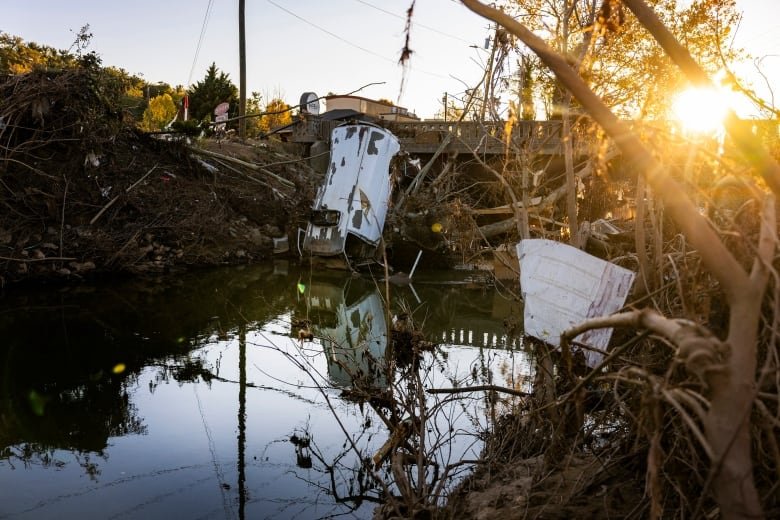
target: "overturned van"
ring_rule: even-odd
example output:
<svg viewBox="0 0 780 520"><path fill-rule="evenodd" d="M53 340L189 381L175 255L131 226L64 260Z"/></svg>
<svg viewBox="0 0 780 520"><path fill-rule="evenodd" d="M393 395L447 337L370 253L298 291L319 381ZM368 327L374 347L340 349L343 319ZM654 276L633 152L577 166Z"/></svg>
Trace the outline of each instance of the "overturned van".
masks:
<svg viewBox="0 0 780 520"><path fill-rule="evenodd" d="M325 179L316 197L303 242L303 251L313 256L342 256L349 262L373 258L380 243L392 189L391 161L400 149L399 141L391 132L367 122L336 127L332 132L330 160Z"/></svg>

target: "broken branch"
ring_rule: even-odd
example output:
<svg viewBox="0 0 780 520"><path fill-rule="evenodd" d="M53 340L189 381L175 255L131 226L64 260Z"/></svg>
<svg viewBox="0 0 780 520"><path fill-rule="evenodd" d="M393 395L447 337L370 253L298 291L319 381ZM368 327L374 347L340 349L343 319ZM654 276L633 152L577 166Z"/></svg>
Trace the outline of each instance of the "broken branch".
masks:
<svg viewBox="0 0 780 520"><path fill-rule="evenodd" d="M276 180L286 187L291 188L295 187L294 183L258 165L228 156L214 152L193 147L187 147L195 153L223 160L252 170L262 172Z"/></svg>
<svg viewBox="0 0 780 520"><path fill-rule="evenodd" d="M91 219L89 224L92 225L101 217L103 213L111 207L118 199L120 195L117 195L110 200L95 216ZM126 189L124 193L128 193L145 179L157 168L158 164L156 164L140 178Z"/></svg>

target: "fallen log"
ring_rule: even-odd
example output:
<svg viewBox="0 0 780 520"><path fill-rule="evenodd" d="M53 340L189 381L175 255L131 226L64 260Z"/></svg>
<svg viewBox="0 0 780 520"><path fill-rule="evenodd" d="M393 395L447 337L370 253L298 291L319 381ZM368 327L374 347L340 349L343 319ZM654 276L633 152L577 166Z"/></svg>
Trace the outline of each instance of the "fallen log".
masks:
<svg viewBox="0 0 780 520"><path fill-rule="evenodd" d="M479 232L487 239L500 235L512 232L516 229L516 222L515 218L511 218L478 227ZM539 221L561 227L568 227L565 223L548 218L535 215L529 215L529 221Z"/></svg>
<svg viewBox="0 0 780 520"><path fill-rule="evenodd" d="M222 154L194 147L188 147L189 150L195 153L218 159L244 167L253 171L257 171L265 174L271 177L286 187L291 188L295 188L294 183L272 172L261 166Z"/></svg>
<svg viewBox="0 0 780 520"><path fill-rule="evenodd" d="M477 215L485 215L508 214L514 214L514 211L510 205L504 205L492 208L472 209L470 213ZM535 197L529 200L528 208L539 205L542 201L542 197ZM522 201L514 205L517 209L522 209L525 207Z"/></svg>

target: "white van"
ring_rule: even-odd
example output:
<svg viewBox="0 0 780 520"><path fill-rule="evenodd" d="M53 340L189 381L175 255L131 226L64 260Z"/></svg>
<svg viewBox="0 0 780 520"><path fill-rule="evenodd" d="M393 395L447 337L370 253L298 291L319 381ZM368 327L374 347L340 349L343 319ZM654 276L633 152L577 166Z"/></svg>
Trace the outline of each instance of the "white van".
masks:
<svg viewBox="0 0 780 520"><path fill-rule="evenodd" d="M399 141L392 133L378 126L366 123L356 123L337 127L332 131L330 160L325 179L317 194L303 243L303 251L314 256L345 256L348 262L373 258L380 243L393 184L390 168L392 159L400 150Z"/></svg>

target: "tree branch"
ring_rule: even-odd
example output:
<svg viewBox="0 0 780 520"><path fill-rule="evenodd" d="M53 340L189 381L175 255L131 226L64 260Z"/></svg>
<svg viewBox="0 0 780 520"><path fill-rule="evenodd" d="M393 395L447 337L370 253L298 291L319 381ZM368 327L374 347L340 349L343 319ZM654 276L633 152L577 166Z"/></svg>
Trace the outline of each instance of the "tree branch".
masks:
<svg viewBox="0 0 780 520"><path fill-rule="evenodd" d="M633 163L664 202L669 212L693 245L699 250L704 264L719 282L730 301L743 292L748 282L748 275L728 250L688 197L685 190L673 179L666 172L628 127L614 115L596 94L592 92L566 60L550 48L544 41L518 22L500 10L487 6L476 0L460 0L472 11L501 25L516 36L538 56L555 74L562 84L579 100L583 107L615 142L629 163Z"/></svg>
<svg viewBox="0 0 780 520"><path fill-rule="evenodd" d="M642 25L647 29L682 72L696 85L713 88L713 84L705 72L695 61L685 47L680 44L674 36L663 24L652 9L642 0L623 0L624 4L632 11ZM746 129L743 123L732 111L725 122L726 130L746 159L756 167L774 194L780 196L780 165L770 156L752 133Z"/></svg>

